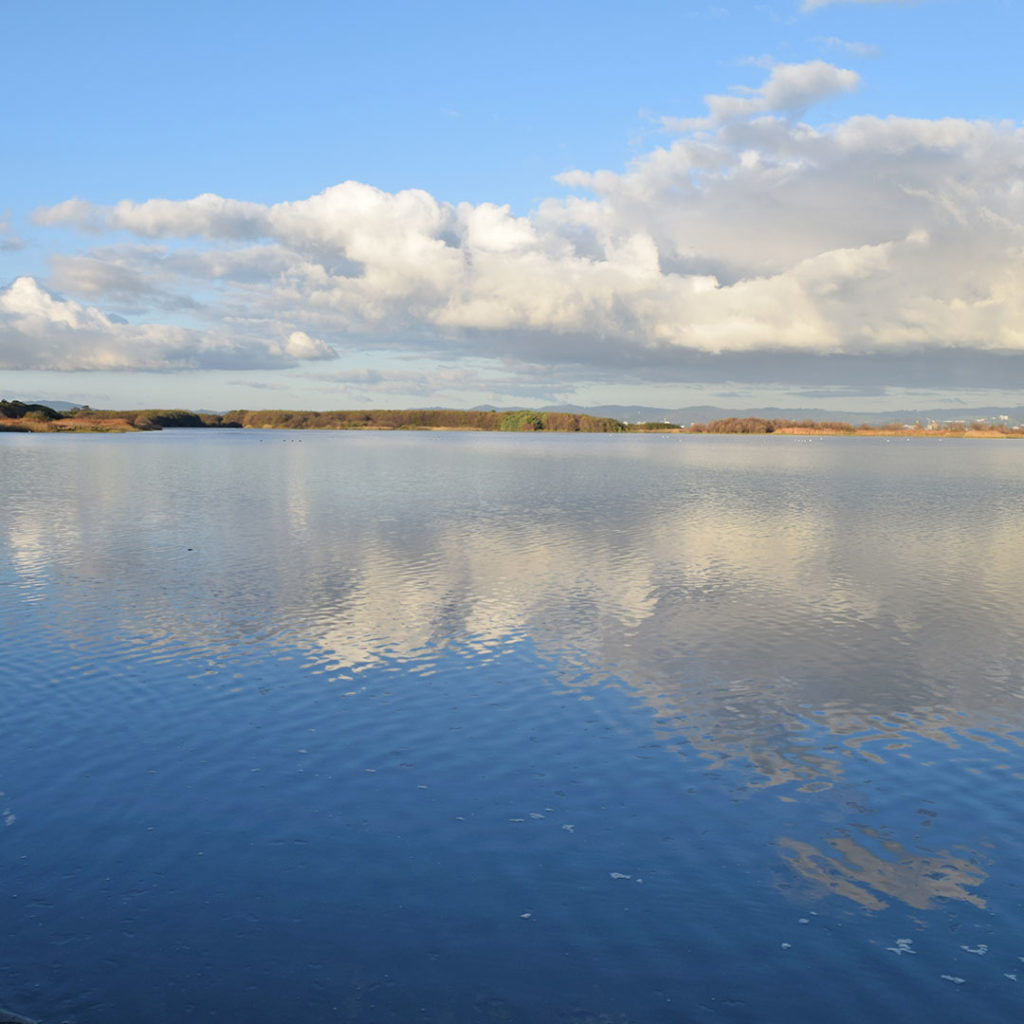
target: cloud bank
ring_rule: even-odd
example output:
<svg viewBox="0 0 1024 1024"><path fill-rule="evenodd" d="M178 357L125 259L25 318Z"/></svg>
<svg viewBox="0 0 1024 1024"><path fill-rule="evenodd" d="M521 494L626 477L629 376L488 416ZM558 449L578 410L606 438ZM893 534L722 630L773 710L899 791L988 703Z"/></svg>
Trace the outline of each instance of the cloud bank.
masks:
<svg viewBox="0 0 1024 1024"><path fill-rule="evenodd" d="M0 292L0 367L40 369L270 367L320 363L348 350L388 350L456 360L471 356L529 364L532 383L538 364L565 381L711 379L805 380L823 384L916 375L929 359L936 385L955 383L964 359L979 357L1000 380L1024 350L1024 131L1016 124L858 116L820 127L800 120L809 105L858 87L855 72L817 61L773 67L760 88L707 97L707 116L665 123L674 135L622 171L570 171L557 179L567 194L546 200L526 217L498 204L447 204L416 188L393 193L350 180L305 199L265 205L212 195L99 206L77 198L37 211L37 224L76 228L97 247L55 257L46 286L24 277Z"/></svg>

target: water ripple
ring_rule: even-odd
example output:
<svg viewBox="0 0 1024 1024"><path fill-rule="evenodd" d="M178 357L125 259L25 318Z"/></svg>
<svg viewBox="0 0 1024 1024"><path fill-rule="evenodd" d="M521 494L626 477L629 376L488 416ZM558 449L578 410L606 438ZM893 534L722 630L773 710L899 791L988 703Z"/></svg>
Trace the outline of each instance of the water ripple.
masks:
<svg viewBox="0 0 1024 1024"><path fill-rule="evenodd" d="M1022 569L1016 526L1024 483L1014 446L900 446L697 438L544 438L302 435L303 445L272 445L255 433L167 434L124 439L0 438L0 467L9 495L0 525L4 754L0 761L0 859L8 937L0 961L4 1000L34 1016L82 1024L103 1020L472 1020L574 1021L789 1020L1004 1021L1018 1017L1024 923L1016 890L1024 687Z"/></svg>

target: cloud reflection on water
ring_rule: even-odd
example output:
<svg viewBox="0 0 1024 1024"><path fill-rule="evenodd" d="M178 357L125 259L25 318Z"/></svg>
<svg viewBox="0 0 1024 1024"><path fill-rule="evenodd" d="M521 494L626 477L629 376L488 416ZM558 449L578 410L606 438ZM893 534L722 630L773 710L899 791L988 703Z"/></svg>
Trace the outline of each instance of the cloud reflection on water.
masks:
<svg viewBox="0 0 1024 1024"><path fill-rule="evenodd" d="M201 449L188 440L151 459L141 449L77 448L95 472L70 503L47 452L3 520L3 546L27 598L60 591L52 629L81 644L97 614L114 618L104 627L152 656L234 660L258 643L302 647L327 686L396 662L420 673L448 654L493 661L527 639L545 663L545 681L585 697L621 681L649 708L656 736L683 756L701 758L743 790L779 789L790 801L861 777L865 764L924 763L936 743L948 750L985 739L994 752L1019 761L1024 608L1017 596L1024 563L1016 514L1022 496L1014 456L1006 446L889 449L879 444L708 443L703 439L622 439L622 444L478 439L457 448L433 438L296 438L277 434ZM938 896L985 905L973 890L985 876L969 856L913 853L893 839L872 852L848 834L825 838L826 852L803 840L781 838L790 865L808 879L874 910L889 897L919 908ZM96 609L96 580L116 598Z"/></svg>
<svg viewBox="0 0 1024 1024"><path fill-rule="evenodd" d="M1024 617L1015 582L1024 576L1016 519L1002 514L1013 494L936 493L933 480L902 488L898 467L857 478L847 464L834 480L818 474L813 461L781 460L762 446L755 454L722 447L664 453L649 469L675 472L644 495L630 489L636 468L617 459L554 502L510 500L511 493L534 485L516 474L484 481L476 496L459 480L457 492L410 495L397 473L369 510L342 477L325 484L322 467L288 451L243 503L213 466L196 475L188 492L171 472L117 473L109 464L85 503L62 502L58 486L22 498L5 516L3 540L14 571L25 583L49 578L55 588L98 578L131 597L116 608L126 636L175 636L179 646L200 648L250 637L254 618L275 620L268 632L308 646L315 657L340 668L419 658L453 644L490 650L525 635L555 664L568 660L572 685L581 688L619 677L650 702L662 728L678 729L725 758L735 749L762 750L764 737L799 734L809 714L850 747L881 758L878 740L911 734L948 743L951 732L976 727L1011 736L1024 684L1020 651ZM934 504L921 515L909 514L921 502ZM764 772L781 783L792 772ZM558 487L547 473L541 487Z"/></svg>
<svg viewBox="0 0 1024 1024"><path fill-rule="evenodd" d="M781 837L777 844L785 850L791 867L805 878L830 892L856 902L868 910L883 910L888 904L878 894L898 900L915 909L929 909L939 900L961 900L983 909L987 902L973 891L986 879L987 873L979 866L976 854L954 855L944 851L933 857L914 854L898 842L882 839L864 829L860 842L848 834L827 839L828 852L824 852L812 844L789 837ZM886 856L882 856L868 848L869 842L881 846Z"/></svg>

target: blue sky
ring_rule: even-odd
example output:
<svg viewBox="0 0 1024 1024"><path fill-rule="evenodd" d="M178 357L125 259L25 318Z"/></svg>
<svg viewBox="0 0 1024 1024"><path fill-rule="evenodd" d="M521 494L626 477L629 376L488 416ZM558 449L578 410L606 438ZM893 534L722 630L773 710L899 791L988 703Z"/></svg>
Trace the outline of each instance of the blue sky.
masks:
<svg viewBox="0 0 1024 1024"><path fill-rule="evenodd" d="M1013 0L774 0L768 3L524 2L513 7L471 4L100 3L13 8L5 14L0 189L0 397L70 399L98 406L284 407L303 408L629 403L819 406L860 409L1014 403L1024 378L1024 73L1017 53L1024 17Z"/></svg>

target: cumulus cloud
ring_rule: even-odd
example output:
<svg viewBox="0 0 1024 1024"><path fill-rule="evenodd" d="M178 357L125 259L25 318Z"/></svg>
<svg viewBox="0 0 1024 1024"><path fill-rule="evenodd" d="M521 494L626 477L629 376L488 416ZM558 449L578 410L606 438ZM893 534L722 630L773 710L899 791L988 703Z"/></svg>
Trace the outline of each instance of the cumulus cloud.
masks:
<svg viewBox="0 0 1024 1024"><path fill-rule="evenodd" d="M820 60L799 64L779 64L773 68L768 79L760 89L754 90L750 96L710 96L706 99L713 118L720 121L771 111L792 114L801 114L811 106L833 95L854 90L861 80L856 72L840 68Z"/></svg>
<svg viewBox="0 0 1024 1024"><path fill-rule="evenodd" d="M821 61L774 66L759 88L708 98L706 117L673 123L677 137L620 171L572 171L558 177L570 194L546 200L526 217L498 204L447 204L418 189L389 193L360 182L346 181L310 197L268 206L207 195L184 201L154 200L99 206L76 199L37 212L37 223L134 234L138 242L55 259L52 284L76 299L57 299L32 282L1 294L5 303L33 300L46 314L1 313L4 358L43 365L71 365L120 358L120 365L208 365L217 360L254 367L323 360L347 349L383 349L449 358L512 358L549 368L550 380L699 378L781 380L787 372L810 384L857 383L862 368L883 365L909 380L926 354L945 381L962 371L955 353L1001 357L974 361L1005 379L1007 360L1024 354L1024 134L1015 124L857 116L832 125L812 126L798 116L808 105L858 86L857 74ZM197 328L118 323L97 308L150 319L191 297ZM57 341L36 350L24 337L47 319L60 327Z"/></svg>
<svg viewBox="0 0 1024 1024"><path fill-rule="evenodd" d="M161 325L129 326L93 307L52 295L30 277L20 277L0 292L0 366L6 369L150 369L167 365L184 366L183 353L192 347L187 330Z"/></svg>
<svg viewBox="0 0 1024 1024"><path fill-rule="evenodd" d="M322 340L313 338L302 331L294 331L288 337L284 345L275 349L296 360L316 361L335 358L336 352Z"/></svg>
<svg viewBox="0 0 1024 1024"><path fill-rule="evenodd" d="M283 344L267 343L164 324L131 324L122 317L52 294L31 277L22 276L0 291L0 368L11 370L168 370L221 369L239 366L269 368L295 365L297 361L330 358L334 353L323 343L296 331Z"/></svg>

